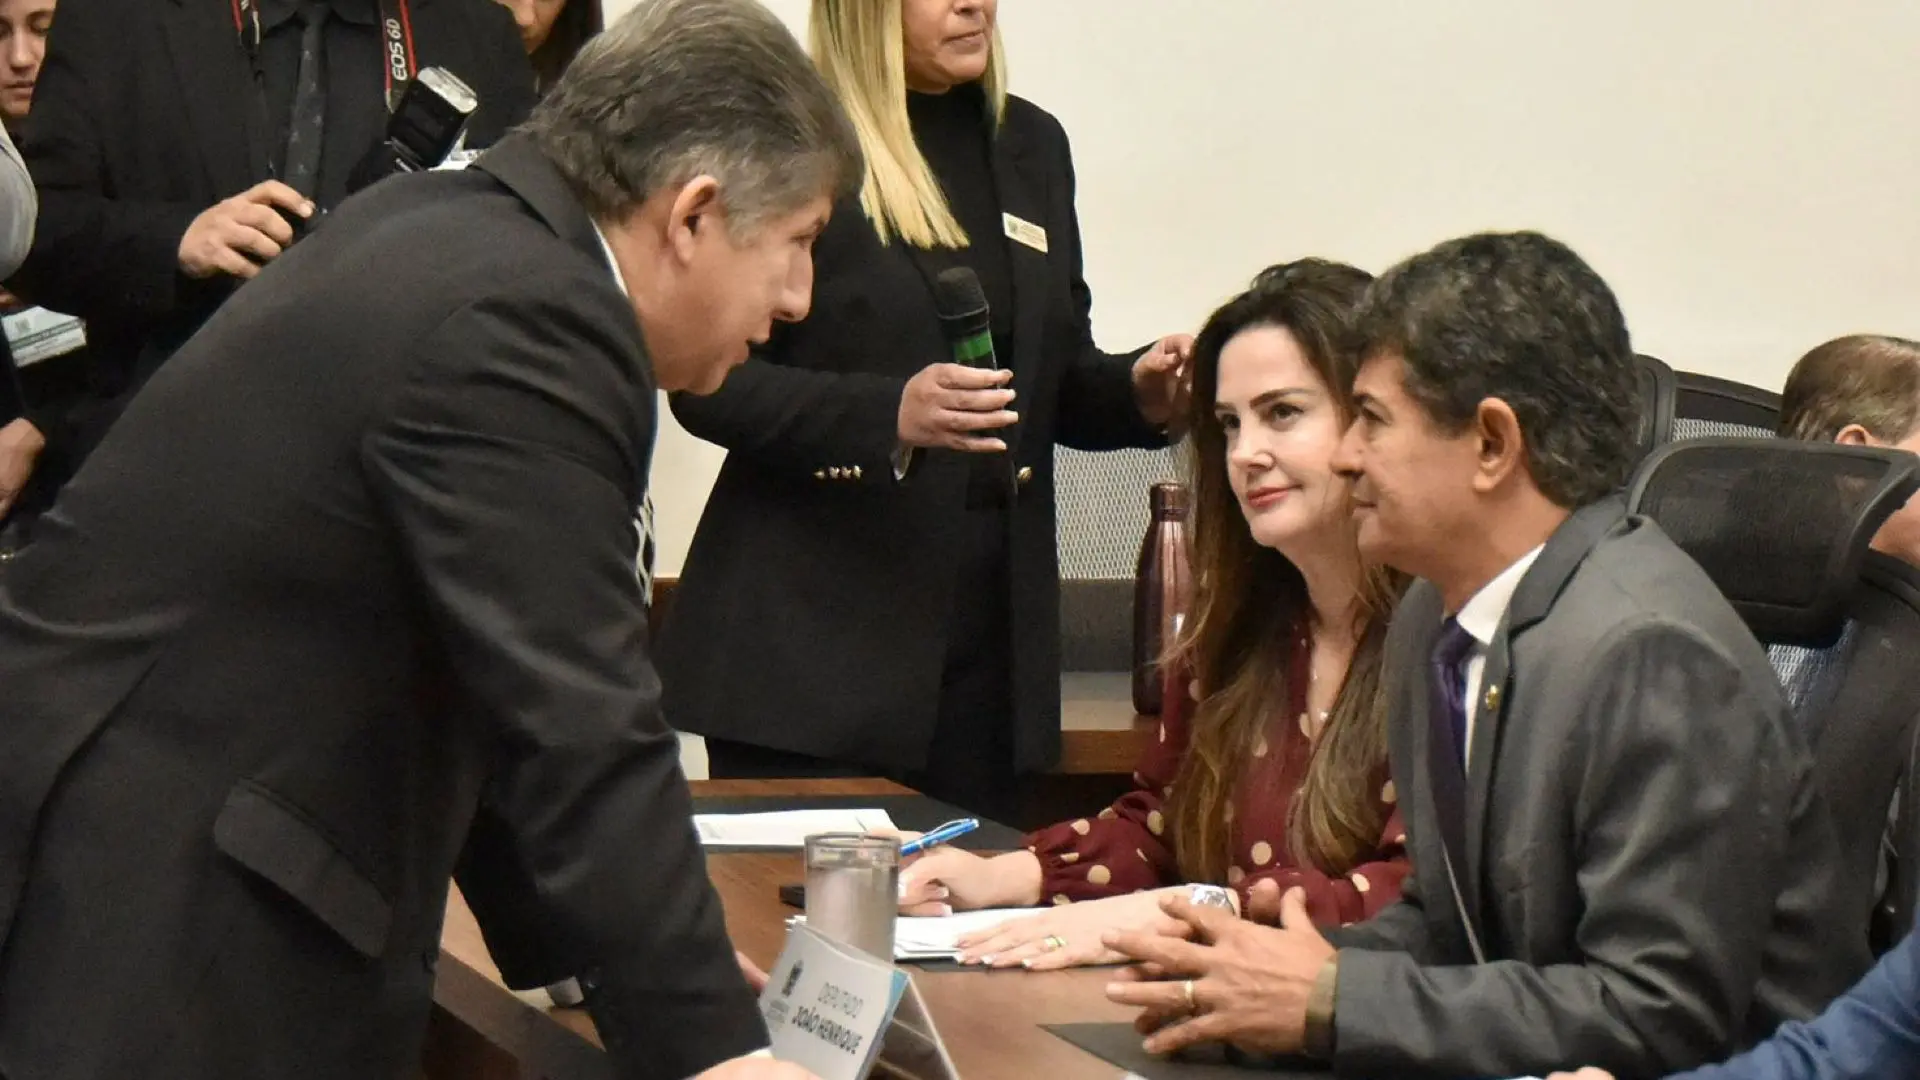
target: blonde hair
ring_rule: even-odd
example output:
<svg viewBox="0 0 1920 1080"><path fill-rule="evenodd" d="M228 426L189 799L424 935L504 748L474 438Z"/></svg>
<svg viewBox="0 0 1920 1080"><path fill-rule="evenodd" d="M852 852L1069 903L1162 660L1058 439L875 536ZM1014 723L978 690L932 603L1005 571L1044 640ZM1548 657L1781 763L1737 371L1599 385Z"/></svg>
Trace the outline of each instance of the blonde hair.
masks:
<svg viewBox="0 0 1920 1080"><path fill-rule="evenodd" d="M913 136L908 116L902 0L813 0L810 18L810 45L813 59L850 118L865 157L865 173L861 193L861 207L884 245L896 236L919 248L965 248L969 242ZM1004 116L1007 95L1002 43L997 25L992 33L989 64L982 83L996 123Z"/></svg>

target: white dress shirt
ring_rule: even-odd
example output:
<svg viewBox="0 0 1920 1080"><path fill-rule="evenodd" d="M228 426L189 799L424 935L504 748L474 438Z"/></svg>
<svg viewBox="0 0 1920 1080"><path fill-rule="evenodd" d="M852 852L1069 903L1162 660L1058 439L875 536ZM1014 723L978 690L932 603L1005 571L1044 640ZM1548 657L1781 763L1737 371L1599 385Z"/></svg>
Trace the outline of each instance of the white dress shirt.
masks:
<svg viewBox="0 0 1920 1080"><path fill-rule="evenodd" d="M1455 619L1473 640L1465 672L1464 702L1466 748L1462 759L1471 767L1471 750L1487 653L1495 635L1509 608L1514 592L1545 546L1541 544L1525 554L1487 583L1462 606Z"/></svg>

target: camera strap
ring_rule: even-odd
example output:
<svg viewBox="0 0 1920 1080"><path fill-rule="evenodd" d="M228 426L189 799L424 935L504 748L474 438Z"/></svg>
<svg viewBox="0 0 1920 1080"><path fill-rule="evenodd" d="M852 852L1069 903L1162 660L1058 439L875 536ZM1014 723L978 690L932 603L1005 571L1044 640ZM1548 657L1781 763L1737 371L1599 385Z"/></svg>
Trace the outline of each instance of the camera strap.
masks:
<svg viewBox="0 0 1920 1080"><path fill-rule="evenodd" d="M386 104L390 113L396 108L408 85L418 72L408 0L378 0L380 33ZM258 75L262 36L259 6L262 0L230 0L236 31Z"/></svg>

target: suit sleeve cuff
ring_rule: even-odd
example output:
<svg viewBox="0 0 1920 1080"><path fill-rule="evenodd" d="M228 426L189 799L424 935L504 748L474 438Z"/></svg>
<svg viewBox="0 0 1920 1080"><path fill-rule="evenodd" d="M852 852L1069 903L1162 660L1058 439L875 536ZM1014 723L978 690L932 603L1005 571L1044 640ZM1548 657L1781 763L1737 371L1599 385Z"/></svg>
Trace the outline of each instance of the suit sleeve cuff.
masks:
<svg viewBox="0 0 1920 1080"><path fill-rule="evenodd" d="M1338 987L1339 955L1336 951L1325 963L1316 978L1307 1000L1303 1047L1304 1054L1321 1061L1332 1061L1335 1050L1335 1025L1334 1021Z"/></svg>

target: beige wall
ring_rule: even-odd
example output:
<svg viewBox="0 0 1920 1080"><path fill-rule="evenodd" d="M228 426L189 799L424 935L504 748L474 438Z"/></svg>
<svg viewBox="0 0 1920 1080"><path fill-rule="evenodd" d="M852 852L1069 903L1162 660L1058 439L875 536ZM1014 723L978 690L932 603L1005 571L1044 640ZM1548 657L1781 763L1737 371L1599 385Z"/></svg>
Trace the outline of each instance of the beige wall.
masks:
<svg viewBox="0 0 1920 1080"><path fill-rule="evenodd" d="M1540 228L1571 242L1619 291L1640 347L1681 367L1775 388L1803 349L1837 333L1871 329L1920 337L1920 141L1912 137L1920 95L1920 4L1912 0L1583 0L1396 0L1321 5L1282 0L1001 0L1014 89L1059 115L1073 140L1098 336L1116 346L1193 325L1263 264L1306 254L1336 255L1374 270L1447 236L1484 228ZM666 422L652 477L661 530L661 571L677 572L722 454ZM772 0L770 6L803 33L807 0Z"/></svg>

